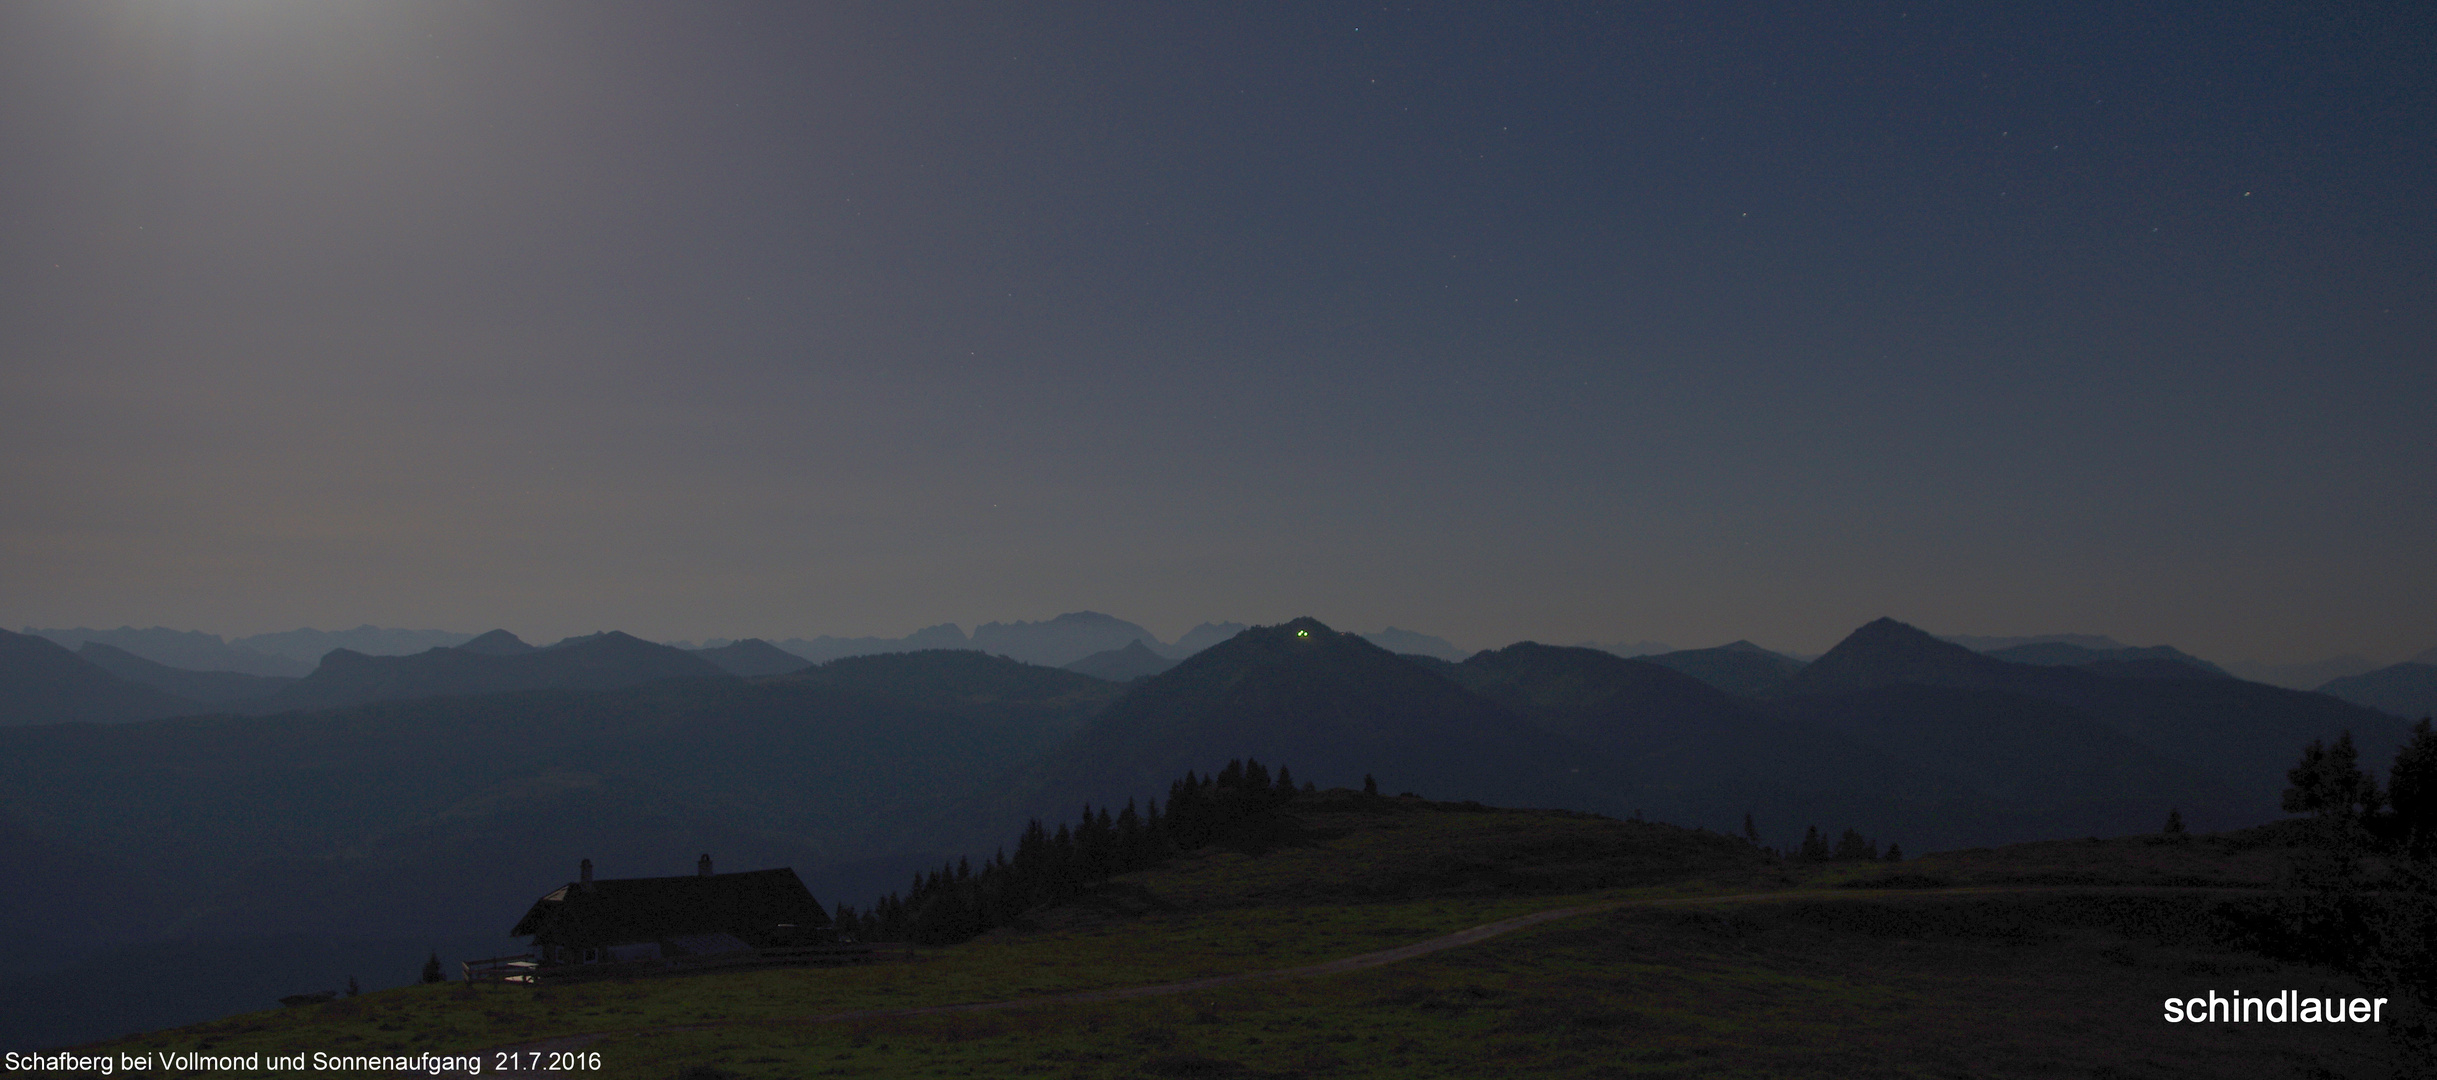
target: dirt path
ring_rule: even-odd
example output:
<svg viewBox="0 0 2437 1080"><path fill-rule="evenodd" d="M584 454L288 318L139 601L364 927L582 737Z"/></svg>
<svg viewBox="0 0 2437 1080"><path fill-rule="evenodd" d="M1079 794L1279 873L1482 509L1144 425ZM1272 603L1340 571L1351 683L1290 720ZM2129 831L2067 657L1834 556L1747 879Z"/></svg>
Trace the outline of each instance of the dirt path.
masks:
<svg viewBox="0 0 2437 1080"><path fill-rule="evenodd" d="M997 1001L923 1007L854 1011L817 1015L784 1022L821 1023L1014 1009L1051 1005L1097 1002L1174 995L1245 983L1322 976L1382 966L1479 941L1557 919L1615 909L1626 902L1608 902L1538 912L1486 924L1404 946L1316 964L1133 987L1043 995Z"/></svg>
<svg viewBox="0 0 2437 1080"><path fill-rule="evenodd" d="M1829 891L1808 889L1712 896L1614 900L1537 912L1480 925L1412 944L1321 963L1158 984L1111 989L1061 993L995 1001L934 1006L853 1011L752 1022L810 1024L1000 1010L1166 996L1247 983L1327 976L1388 965L1481 941L1554 920L1627 908L1658 908L1827 898L1856 899L1869 895L1848 890ZM2033 887L1989 887L1908 891L1906 895L1959 895L2064 891L2074 887L2037 886Z"/></svg>

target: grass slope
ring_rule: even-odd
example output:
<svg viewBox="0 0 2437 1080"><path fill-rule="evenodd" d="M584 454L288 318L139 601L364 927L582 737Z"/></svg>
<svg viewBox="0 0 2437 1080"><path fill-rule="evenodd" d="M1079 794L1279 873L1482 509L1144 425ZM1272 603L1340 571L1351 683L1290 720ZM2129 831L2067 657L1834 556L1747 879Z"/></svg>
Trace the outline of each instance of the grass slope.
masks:
<svg viewBox="0 0 2437 1080"><path fill-rule="evenodd" d="M1300 839L1262 853L1209 851L1115 881L1082 904L1041 915L1042 928L923 952L916 961L837 970L781 970L535 988L416 987L142 1036L102 1046L112 1052L416 1053L546 1044L598 1055L598 1076L666 1077L705 1067L743 1076L1373 1077L1572 1076L2396 1076L2395 1051L2378 1025L2165 1025L2159 1001L2199 993L2362 995L2368 992L2327 970L2270 960L2225 946L2215 913L2279 877L2293 847L2274 830L2170 842L2136 838L1939 854L1904 865L1787 866L1717 835L1585 816L1334 795L1299 805ZM902 1010L1257 972L1367 953L1520 914L1585 903L1622 905L1393 965L1338 975L1215 986L1157 996L922 1016ZM1960 888L1852 888L1954 883Z"/></svg>

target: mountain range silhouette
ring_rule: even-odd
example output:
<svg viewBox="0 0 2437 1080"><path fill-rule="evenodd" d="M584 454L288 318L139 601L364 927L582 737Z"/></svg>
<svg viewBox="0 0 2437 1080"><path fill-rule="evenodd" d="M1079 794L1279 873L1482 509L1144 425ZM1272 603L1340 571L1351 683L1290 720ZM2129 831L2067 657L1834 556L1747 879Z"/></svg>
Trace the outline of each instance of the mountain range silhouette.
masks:
<svg viewBox="0 0 2437 1080"><path fill-rule="evenodd" d="M1380 784L1441 799L1562 808L1737 831L1749 813L1767 842L1789 847L1807 826L1856 827L1916 852L2044 838L2153 832L2171 808L2203 832L2275 820L2286 772L2304 744L2352 732L2366 765L2379 769L2409 728L2405 719L2336 698L2225 678L2113 674L2103 665L2032 666L1980 655L1890 619L1863 626L1810 666L1740 644L1630 660L1592 649L1522 643L1456 660L1395 653L1310 619L1246 629L1160 672L1123 683L961 648L855 656L775 674L740 676L705 656L610 632L535 648L502 631L405 657L332 652L312 675L280 686L274 716L200 704L121 678L42 638L0 634L1 857L41 872L1 882L0 975L89 961L97 979L169 932L192 947L215 941L269 963L279 949L326 950L328 936L373 923L421 940L492 942L498 906L528 903L531 880L563 879L574 854L638 874L703 852L800 869L822 896L874 896L942 859L985 854L1032 817L1070 821L1077 807L1162 796L1173 777L1248 756L1322 786ZM1141 661L1150 645L1130 638L1117 654ZM74 925L67 938L26 928Z"/></svg>

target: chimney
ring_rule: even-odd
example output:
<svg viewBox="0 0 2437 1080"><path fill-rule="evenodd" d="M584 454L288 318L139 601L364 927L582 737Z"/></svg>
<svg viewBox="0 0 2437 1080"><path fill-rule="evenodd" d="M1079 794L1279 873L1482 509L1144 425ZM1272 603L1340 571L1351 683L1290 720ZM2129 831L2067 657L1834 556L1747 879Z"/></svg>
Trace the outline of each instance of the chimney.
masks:
<svg viewBox="0 0 2437 1080"><path fill-rule="evenodd" d="M580 880L581 884L588 886L593 882L593 862L587 858L582 860L580 866Z"/></svg>
<svg viewBox="0 0 2437 1080"><path fill-rule="evenodd" d="M698 876L704 877L713 876L713 866L711 857L706 853L700 857L698 864Z"/></svg>

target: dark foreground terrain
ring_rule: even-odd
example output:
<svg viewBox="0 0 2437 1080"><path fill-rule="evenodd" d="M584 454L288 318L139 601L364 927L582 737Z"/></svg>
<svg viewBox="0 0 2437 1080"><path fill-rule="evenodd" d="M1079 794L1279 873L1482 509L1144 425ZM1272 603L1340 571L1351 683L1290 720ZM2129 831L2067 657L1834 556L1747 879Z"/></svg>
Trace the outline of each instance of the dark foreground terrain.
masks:
<svg viewBox="0 0 2437 1080"><path fill-rule="evenodd" d="M2229 836L2057 842L1927 856L1907 863L1781 861L1737 839L1626 820L1327 793L1294 804L1295 836L1255 852L1206 848L970 943L918 950L912 962L545 986L420 986L166 1031L95 1046L115 1054L493 1053L510 1048L569 1050L591 1075L1212 1077L1615 1076L2420 1076L2396 1028L2419 1018L2407 1003L2389 1003L2386 1024L2167 1024L2162 1001L2189 996L2381 996L2339 970L2302 961L2276 928L2298 894L2285 888L2303 833L2278 826ZM1269 974L1404 946L1524 914L1577 906L1593 909L1467 944L1344 972ZM1157 993L925 1013L928 1008L1155 986Z"/></svg>

